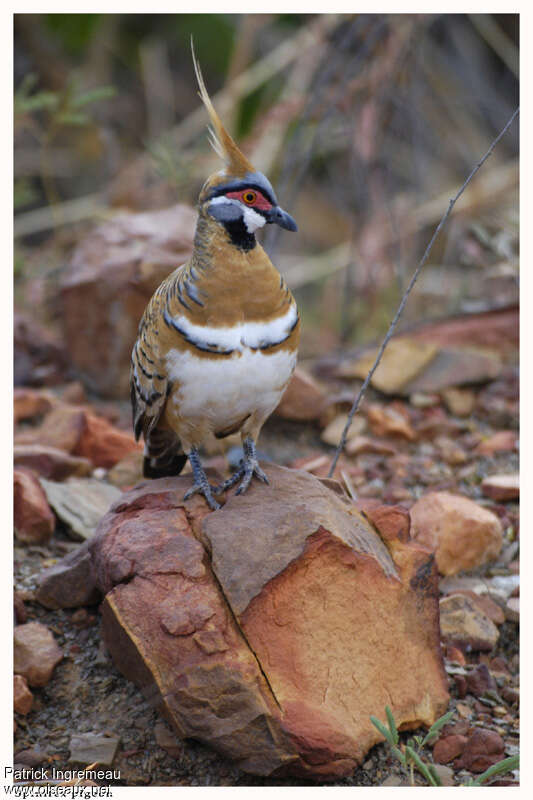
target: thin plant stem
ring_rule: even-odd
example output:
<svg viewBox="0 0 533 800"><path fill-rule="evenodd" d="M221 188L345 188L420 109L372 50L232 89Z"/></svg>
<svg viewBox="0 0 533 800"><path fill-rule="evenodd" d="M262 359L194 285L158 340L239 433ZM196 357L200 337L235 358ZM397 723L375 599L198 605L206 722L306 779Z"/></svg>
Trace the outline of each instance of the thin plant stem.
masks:
<svg viewBox="0 0 533 800"><path fill-rule="evenodd" d="M473 178L492 153L494 149L510 127L519 113L519 107L517 107L505 126L491 144L487 151L474 167L456 194L450 201L447 209L437 226L420 261L413 274L395 315L384 338L374 362L354 400L329 470L328 477L332 477L340 455L345 446L349 429L370 382L380 362L386 347L393 334L397 324L403 312L409 296L430 253L437 237L447 221L453 208Z"/></svg>

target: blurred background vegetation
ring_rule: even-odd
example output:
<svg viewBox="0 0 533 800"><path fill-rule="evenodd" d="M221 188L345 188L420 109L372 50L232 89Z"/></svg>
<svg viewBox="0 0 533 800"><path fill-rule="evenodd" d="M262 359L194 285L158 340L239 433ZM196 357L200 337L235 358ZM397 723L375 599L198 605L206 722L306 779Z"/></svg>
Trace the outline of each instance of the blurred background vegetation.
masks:
<svg viewBox="0 0 533 800"><path fill-rule="evenodd" d="M313 357L373 340L385 331L411 275L446 205L518 105L518 15L429 15L17 14L14 23L15 161L15 299L18 308L29 308L51 327L55 323L54 290L74 245L100 221L119 209L140 210L164 208L178 202L194 205L204 178L218 166L206 136L206 115L198 100L190 50L191 35L217 110L257 168L269 175L282 204L296 219L301 229L297 237L268 229L263 242L294 291L303 313L303 357ZM457 206L408 305L404 325L417 320L504 306L516 301L518 274L518 125L514 125Z"/></svg>

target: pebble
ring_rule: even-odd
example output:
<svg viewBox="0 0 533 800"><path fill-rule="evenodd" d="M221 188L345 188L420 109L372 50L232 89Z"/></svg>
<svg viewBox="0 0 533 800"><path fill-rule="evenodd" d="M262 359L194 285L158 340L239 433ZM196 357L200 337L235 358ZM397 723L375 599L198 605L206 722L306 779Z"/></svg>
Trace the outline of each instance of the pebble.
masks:
<svg viewBox="0 0 533 800"><path fill-rule="evenodd" d="M15 712L25 715L28 714L32 707L33 703L33 695L28 686L26 679L21 675L16 674L14 677L14 690L13 694L14 698L14 708Z"/></svg>
<svg viewBox="0 0 533 800"><path fill-rule="evenodd" d="M96 762L100 765L109 766L112 764L120 741L118 737L108 737L91 732L79 734L73 734L70 739L69 750L70 748L70 762L86 765Z"/></svg>
<svg viewBox="0 0 533 800"><path fill-rule="evenodd" d="M24 676L30 686L41 687L46 685L50 679L55 666L63 659L63 652L56 642L50 630L39 622L29 622L15 627L14 634L14 669L16 673Z"/></svg>
<svg viewBox="0 0 533 800"><path fill-rule="evenodd" d="M520 616L520 597L511 597L507 602L505 608L505 616L508 621L519 622Z"/></svg>
<svg viewBox="0 0 533 800"><path fill-rule="evenodd" d="M519 473L514 474L494 475L487 477L482 481L481 488L484 495L497 502L506 502L516 500L519 498L520 491L519 486Z"/></svg>
<svg viewBox="0 0 533 800"><path fill-rule="evenodd" d="M480 610L470 598L462 595L454 595L440 599L440 624L442 637L452 643L459 643L467 646L474 650L492 650L499 638L499 631L492 621Z"/></svg>

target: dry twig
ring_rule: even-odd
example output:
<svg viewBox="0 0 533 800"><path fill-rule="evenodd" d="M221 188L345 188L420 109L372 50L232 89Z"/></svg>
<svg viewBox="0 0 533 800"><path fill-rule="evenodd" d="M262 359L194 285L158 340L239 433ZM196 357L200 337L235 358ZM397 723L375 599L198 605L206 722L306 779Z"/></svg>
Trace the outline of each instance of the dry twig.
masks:
<svg viewBox="0 0 533 800"><path fill-rule="evenodd" d="M332 477L340 455L345 445L349 429L372 377L377 369L387 345L392 336L406 304L409 296L430 253L436 238L447 221L456 202L461 196L477 172L489 157L500 140L508 130L519 113L519 107L514 112L502 130L494 140L485 154L475 166L470 173L456 194L449 202L448 208L442 217L420 261L413 274L396 313L382 342L375 360L360 389L351 407L346 424L329 470L328 477Z"/></svg>

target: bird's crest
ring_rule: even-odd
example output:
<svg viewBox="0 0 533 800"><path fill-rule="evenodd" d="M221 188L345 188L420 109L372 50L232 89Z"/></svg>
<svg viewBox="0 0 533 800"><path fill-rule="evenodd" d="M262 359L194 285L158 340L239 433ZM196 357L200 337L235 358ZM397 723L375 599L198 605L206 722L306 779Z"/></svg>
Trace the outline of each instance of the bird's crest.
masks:
<svg viewBox="0 0 533 800"><path fill-rule="evenodd" d="M225 163L229 174L239 177L244 177L247 173L256 171L254 167L247 159L224 127L213 105L206 88L199 64L195 55L193 42L191 37L191 47L194 66L199 88L199 94L208 112L211 124L209 128L210 140L211 145L215 151Z"/></svg>

